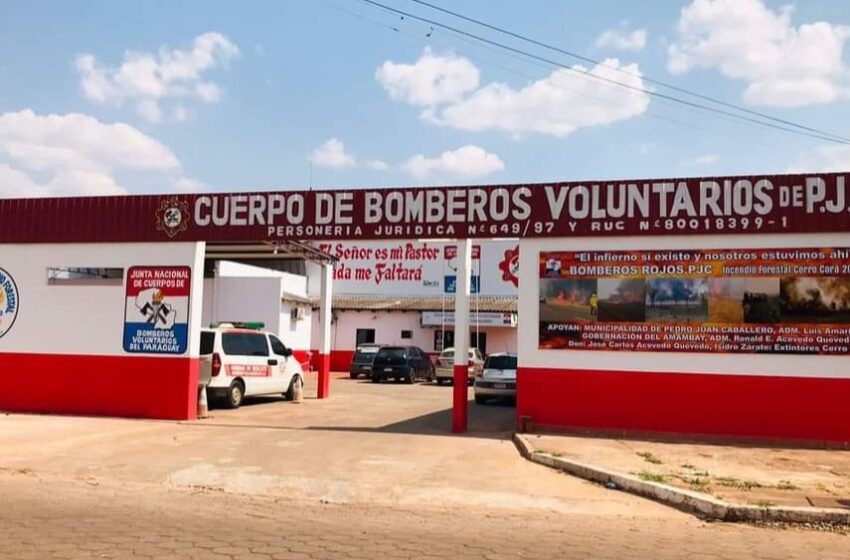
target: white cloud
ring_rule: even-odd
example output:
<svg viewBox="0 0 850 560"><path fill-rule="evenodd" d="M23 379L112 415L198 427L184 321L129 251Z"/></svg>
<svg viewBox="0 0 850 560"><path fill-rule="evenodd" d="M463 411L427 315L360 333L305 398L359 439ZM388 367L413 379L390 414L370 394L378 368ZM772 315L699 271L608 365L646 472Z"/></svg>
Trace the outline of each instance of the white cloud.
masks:
<svg viewBox="0 0 850 560"><path fill-rule="evenodd" d="M515 134L533 132L563 137L583 127L602 126L641 115L649 107L649 96L644 92L635 90L645 88L637 64L621 65L617 59L608 59L589 70L579 65L573 67L576 71L561 69L553 71L549 76L519 89L514 89L504 83L493 83L483 87L462 100L437 110L424 113L424 118L438 124L464 130L479 131L497 128ZM628 89L596 78L613 80L637 89ZM585 71L598 78L578 74Z"/></svg>
<svg viewBox="0 0 850 560"><path fill-rule="evenodd" d="M452 151L445 151L439 157L430 158L417 154L402 164L402 168L415 178L424 179L435 173L439 173L463 177L482 177L504 169L504 162L495 154L486 152L483 148L473 145L467 145Z"/></svg>
<svg viewBox="0 0 850 560"><path fill-rule="evenodd" d="M81 78L82 89L87 98L97 104L112 103L119 105L126 101L134 103L140 116L151 122L160 122L163 113L161 107L164 100L177 98L196 99L209 103L217 102L221 97L221 87L205 78L204 74L213 69L224 66L240 53L238 47L225 35L215 32L208 32L196 37L190 49L184 50L161 47L157 53L125 52L121 65L117 67L104 66L91 54L81 54L76 57L75 66Z"/></svg>
<svg viewBox="0 0 850 560"><path fill-rule="evenodd" d="M372 160L365 163L365 167L372 170L383 171L388 169L388 164L381 160Z"/></svg>
<svg viewBox="0 0 850 560"><path fill-rule="evenodd" d="M720 156L717 154L710 153L712 154L705 154L699 155L689 159L687 159L682 162L682 165L691 166L705 166L712 165L716 163L720 160Z"/></svg>
<svg viewBox="0 0 850 560"><path fill-rule="evenodd" d="M344 144L336 138L331 138L318 148L312 152L311 160L313 164L325 167L336 168L353 167L357 163L355 157L345 151Z"/></svg>
<svg viewBox="0 0 850 560"><path fill-rule="evenodd" d="M842 57L844 44L850 35L850 27L826 22L809 23L794 27L791 21L793 6L786 6L777 11L772 10L761 0L695 0L682 10L678 24L678 41L669 46L667 67L670 72L678 74L697 68L716 68L727 77L747 81L744 99L754 105L789 107L827 103L849 96L850 72Z"/></svg>
<svg viewBox="0 0 850 560"><path fill-rule="evenodd" d="M180 161L166 146L129 125L121 123L106 124L90 116L77 113L40 115L29 110L0 114L0 197L121 194L128 191L114 177L119 172L153 174L172 184L183 179Z"/></svg>
<svg viewBox="0 0 850 560"><path fill-rule="evenodd" d="M598 37L595 44L600 48L610 48L637 52L642 50L645 46L647 41L648 33L646 29L641 28L628 32L611 29L605 31Z"/></svg>
<svg viewBox="0 0 850 560"><path fill-rule="evenodd" d="M823 145L806 151L801 155L800 162L790 167L786 172L790 173L836 172L846 172L850 167L850 146L844 145Z"/></svg>
<svg viewBox="0 0 850 560"><path fill-rule="evenodd" d="M427 107L460 99L464 94L477 88L479 83L479 72L475 65L466 58L450 55L440 56L434 55L428 47L414 64L397 64L387 60L376 70L375 77L394 100L401 101L417 106Z"/></svg>

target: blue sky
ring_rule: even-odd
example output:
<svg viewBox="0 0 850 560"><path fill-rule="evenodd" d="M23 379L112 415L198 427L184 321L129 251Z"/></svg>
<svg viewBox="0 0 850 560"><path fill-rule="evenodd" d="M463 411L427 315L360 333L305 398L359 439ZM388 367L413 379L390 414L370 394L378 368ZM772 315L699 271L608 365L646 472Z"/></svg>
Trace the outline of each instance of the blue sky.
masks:
<svg viewBox="0 0 850 560"><path fill-rule="evenodd" d="M738 123L675 105L564 70L560 71L477 46L441 30L393 16L354 0L223 2L15 2L0 0L0 197L285 188L363 186L494 183L685 176L850 169L850 151L846 147ZM577 1L494 2L434 0L446 7L606 63L599 74L637 86L664 91L639 77L646 76L839 135L850 136L849 3L844 0L798 1L792 4L759 0L690 0L681 2ZM405 0L383 0L386 4L483 32ZM546 52L569 67L579 62ZM488 32L489 37L534 50Z"/></svg>

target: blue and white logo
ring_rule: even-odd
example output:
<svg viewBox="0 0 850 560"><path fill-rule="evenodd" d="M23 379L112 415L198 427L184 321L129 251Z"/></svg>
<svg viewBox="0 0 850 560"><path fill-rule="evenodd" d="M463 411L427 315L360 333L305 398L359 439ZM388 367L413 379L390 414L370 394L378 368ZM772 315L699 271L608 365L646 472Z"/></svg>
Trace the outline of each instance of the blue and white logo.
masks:
<svg viewBox="0 0 850 560"><path fill-rule="evenodd" d="M0 267L0 337L4 336L13 326L18 315L19 303L19 295L17 287L11 275L4 269Z"/></svg>

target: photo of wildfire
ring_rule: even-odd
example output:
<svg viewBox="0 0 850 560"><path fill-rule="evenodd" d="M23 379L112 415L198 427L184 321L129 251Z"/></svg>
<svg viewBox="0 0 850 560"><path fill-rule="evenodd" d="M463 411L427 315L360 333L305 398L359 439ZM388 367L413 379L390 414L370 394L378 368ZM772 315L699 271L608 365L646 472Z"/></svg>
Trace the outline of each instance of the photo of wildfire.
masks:
<svg viewBox="0 0 850 560"><path fill-rule="evenodd" d="M780 309L780 285L779 278L710 278L709 283L709 298L708 321L712 323L738 324L743 323L775 323L779 321Z"/></svg>
<svg viewBox="0 0 850 560"><path fill-rule="evenodd" d="M653 278L646 281L646 296L645 301L647 322L705 322L708 317L708 278Z"/></svg>
<svg viewBox="0 0 850 560"><path fill-rule="evenodd" d="M588 321L595 321L597 317L597 279L577 279L547 278L540 281L540 309L539 320L543 322Z"/></svg>
<svg viewBox="0 0 850 560"><path fill-rule="evenodd" d="M787 277L780 280L780 314L782 322L791 323L850 323L850 278L832 277Z"/></svg>
<svg viewBox="0 0 850 560"><path fill-rule="evenodd" d="M643 322L645 318L645 302L646 284L642 278L630 278L626 279L614 278L598 279L598 321L603 322Z"/></svg>

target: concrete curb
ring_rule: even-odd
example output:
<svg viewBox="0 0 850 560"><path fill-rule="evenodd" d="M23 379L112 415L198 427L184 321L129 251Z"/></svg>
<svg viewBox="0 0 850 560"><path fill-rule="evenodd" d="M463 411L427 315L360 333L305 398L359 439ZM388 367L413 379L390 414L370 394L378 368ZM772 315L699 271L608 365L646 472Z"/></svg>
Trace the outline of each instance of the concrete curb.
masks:
<svg viewBox="0 0 850 560"><path fill-rule="evenodd" d="M513 441L522 456L529 461L553 468L584 479L602 484L613 483L620 490L659 502L705 519L729 522L772 522L807 524L850 525L850 510L829 508L770 506L763 507L728 503L708 495L682 489L663 484L645 481L634 476L613 471L587 464L538 452L528 440L518 432L513 435Z"/></svg>

